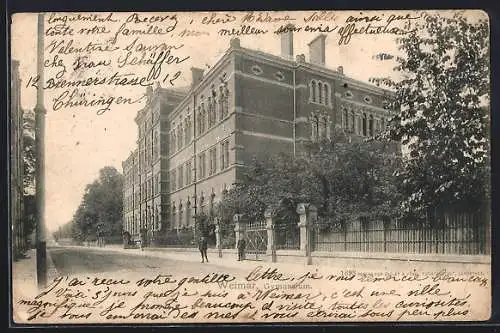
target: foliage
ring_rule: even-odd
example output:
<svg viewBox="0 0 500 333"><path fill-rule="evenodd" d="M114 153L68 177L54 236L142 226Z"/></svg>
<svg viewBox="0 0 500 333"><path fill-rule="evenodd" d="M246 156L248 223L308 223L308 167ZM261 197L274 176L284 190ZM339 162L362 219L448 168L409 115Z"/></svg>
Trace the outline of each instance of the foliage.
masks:
<svg viewBox="0 0 500 333"><path fill-rule="evenodd" d="M123 177L114 167L105 167L99 171L99 178L92 183L87 185L81 203L73 217L73 238L81 241L96 238L99 230L103 236L117 236L122 234L122 214L123 206L122 199Z"/></svg>
<svg viewBox="0 0 500 333"><path fill-rule="evenodd" d="M318 215L332 218L332 222L353 219L363 216L378 217L398 215L399 192L393 176L397 166L398 156L389 154L388 144L378 142L365 142L336 139L336 144L327 141L309 145L307 154L296 157L282 153L262 159L255 159L248 165L242 182L231 188L222 203L226 210L243 214L250 220L258 220L263 218L264 212L267 208L272 208L277 222L284 221L297 220L296 206L301 202L314 204L318 209Z"/></svg>
<svg viewBox="0 0 500 333"><path fill-rule="evenodd" d="M56 241L60 239L67 238L72 238L73 234L74 225L73 221L71 221L59 227L58 230L53 233L54 238Z"/></svg>
<svg viewBox="0 0 500 333"><path fill-rule="evenodd" d="M24 210L23 223L24 221L23 230L24 234L23 236L28 242L31 234L35 231L36 227L36 208L35 195L25 194L23 199L24 201Z"/></svg>
<svg viewBox="0 0 500 333"><path fill-rule="evenodd" d="M489 126L488 109L485 105L489 102L489 29L487 20L468 17L459 12L452 16L428 15L419 23L414 31L398 39L399 49L403 56L392 57L396 63L394 78L376 78L371 81L386 86L395 91L395 96L388 107L397 111L383 136L387 139L401 141L408 151L399 178L405 198L403 202L405 210L409 213L425 215L432 207L463 207L469 209L477 206L489 197Z"/></svg>
<svg viewBox="0 0 500 333"><path fill-rule="evenodd" d="M33 112L25 111L23 117L24 115L23 124L23 181L24 191L25 195L33 195L35 190L35 164L36 160L35 141L35 121Z"/></svg>

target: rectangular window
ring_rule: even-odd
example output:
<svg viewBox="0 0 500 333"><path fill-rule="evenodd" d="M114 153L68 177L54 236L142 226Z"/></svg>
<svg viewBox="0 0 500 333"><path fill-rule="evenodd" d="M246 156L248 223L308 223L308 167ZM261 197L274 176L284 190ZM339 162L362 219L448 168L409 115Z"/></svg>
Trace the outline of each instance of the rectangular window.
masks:
<svg viewBox="0 0 500 333"><path fill-rule="evenodd" d="M216 147L214 147L210 149L209 154L209 158L210 166L209 175L213 175L216 171Z"/></svg>
<svg viewBox="0 0 500 333"><path fill-rule="evenodd" d="M186 170L186 185L188 185L192 183L192 164L190 160L188 163L187 161L185 166Z"/></svg>
<svg viewBox="0 0 500 333"><path fill-rule="evenodd" d="M227 140L221 143L221 150L220 154L221 158L221 170L223 170L229 167L229 141Z"/></svg>
<svg viewBox="0 0 500 333"><path fill-rule="evenodd" d="M205 178L206 174L205 175L206 169L206 164L205 152L203 152L199 154L198 159L198 173L199 175L198 179L200 179Z"/></svg>
<svg viewBox="0 0 500 333"><path fill-rule="evenodd" d="M181 188L184 186L183 181L183 175L184 177L183 170L183 165L180 165L178 168L178 187Z"/></svg>
<svg viewBox="0 0 500 333"><path fill-rule="evenodd" d="M171 173L171 182L170 180L171 187L171 191L175 191L176 189L176 170L172 170Z"/></svg>

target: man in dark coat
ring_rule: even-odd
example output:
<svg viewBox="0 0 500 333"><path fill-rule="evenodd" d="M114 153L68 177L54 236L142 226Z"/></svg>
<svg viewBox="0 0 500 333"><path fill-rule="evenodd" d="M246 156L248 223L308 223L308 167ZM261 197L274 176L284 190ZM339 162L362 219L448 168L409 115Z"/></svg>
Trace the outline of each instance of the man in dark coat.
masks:
<svg viewBox="0 0 500 333"><path fill-rule="evenodd" d="M243 238L238 240L237 249L238 247L238 261L244 260L245 251L246 243L246 242Z"/></svg>
<svg viewBox="0 0 500 333"><path fill-rule="evenodd" d="M207 256L207 250L208 246L206 237L205 236L201 236L199 240L199 249L201 254L202 260L201 262L204 263L206 259L207 264L209 262Z"/></svg>

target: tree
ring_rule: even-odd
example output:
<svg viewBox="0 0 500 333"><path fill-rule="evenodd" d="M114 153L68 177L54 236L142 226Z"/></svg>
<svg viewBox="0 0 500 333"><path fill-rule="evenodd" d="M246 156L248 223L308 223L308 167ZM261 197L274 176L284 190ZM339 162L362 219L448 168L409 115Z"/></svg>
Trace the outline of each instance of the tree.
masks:
<svg viewBox="0 0 500 333"><path fill-rule="evenodd" d="M406 211L422 215L430 213L436 208L462 207L472 210L488 198L489 170L489 126L488 109L485 105L489 102L489 29L487 19L465 16L460 12L453 15L427 14L421 22L416 24L416 29L397 40L402 56L380 58L396 60L394 70L397 78L375 78L373 82L387 86L396 92L388 107L397 111L383 136L387 139L401 141L409 153L399 176L406 199L402 202Z"/></svg>
<svg viewBox="0 0 500 333"><path fill-rule="evenodd" d="M35 185L35 164L36 160L34 128L35 126L35 120L33 111L23 111L23 140L21 144L23 145L23 184L22 189L23 197L21 203L23 207L23 214L22 218L23 224L23 236L29 247L34 244L29 244L32 234L35 230L36 226L36 208Z"/></svg>
<svg viewBox="0 0 500 333"><path fill-rule="evenodd" d="M74 227L73 230L73 238L83 241L89 238L93 238L97 237L98 231L104 236L120 236L122 232L122 217L123 205L122 201L123 177L114 167L104 167L99 172L99 178L92 183L87 185L85 191L82 201L73 218Z"/></svg>
<svg viewBox="0 0 500 333"><path fill-rule="evenodd" d="M380 218L397 216L399 212L399 203L401 199L393 175L397 167L398 156L390 154L389 144L375 141L371 142L351 141L338 137L332 142L311 143L308 147L306 155L296 157L284 153L259 159L255 159L248 165L241 182L229 190L222 203L225 209L224 215L239 213L245 214L249 220L258 220L263 218L264 212L267 208L273 208L277 222L298 220L296 208L299 203L304 202L314 204L318 209L319 216L327 217L332 223L345 222L363 217Z"/></svg>

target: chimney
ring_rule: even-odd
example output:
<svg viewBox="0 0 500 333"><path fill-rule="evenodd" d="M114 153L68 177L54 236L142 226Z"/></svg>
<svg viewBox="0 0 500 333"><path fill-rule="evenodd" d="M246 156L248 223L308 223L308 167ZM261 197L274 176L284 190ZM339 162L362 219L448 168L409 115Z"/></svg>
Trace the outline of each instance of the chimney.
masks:
<svg viewBox="0 0 500 333"><path fill-rule="evenodd" d="M239 48L241 47L240 40L239 38L232 38L230 41L230 47L233 48Z"/></svg>
<svg viewBox="0 0 500 333"><path fill-rule="evenodd" d="M316 64L317 65L324 66L325 64L325 43L326 35L324 34L320 34L315 38L308 44L309 48L309 53L310 63Z"/></svg>
<svg viewBox="0 0 500 333"><path fill-rule="evenodd" d="M343 66L338 66L337 68L337 72L340 74L343 74Z"/></svg>
<svg viewBox="0 0 500 333"><path fill-rule="evenodd" d="M294 25L290 23L283 28L281 34L281 56L288 59L293 60L293 31L296 27Z"/></svg>
<svg viewBox="0 0 500 333"><path fill-rule="evenodd" d="M300 54L296 56L296 62L301 63L305 63L305 56L304 54Z"/></svg>
<svg viewBox="0 0 500 333"><path fill-rule="evenodd" d="M204 73L204 69L197 68L195 67L191 67L192 77L192 87L194 87L202 81Z"/></svg>

